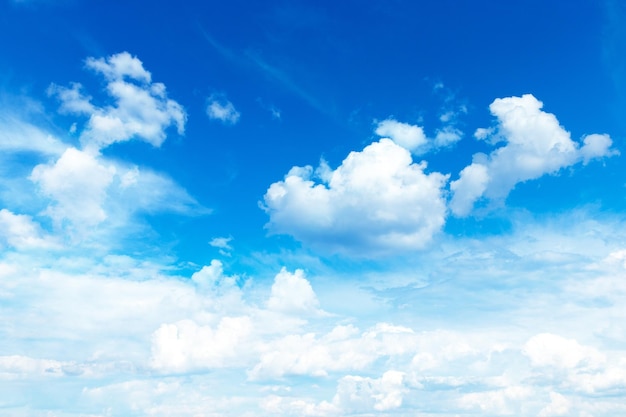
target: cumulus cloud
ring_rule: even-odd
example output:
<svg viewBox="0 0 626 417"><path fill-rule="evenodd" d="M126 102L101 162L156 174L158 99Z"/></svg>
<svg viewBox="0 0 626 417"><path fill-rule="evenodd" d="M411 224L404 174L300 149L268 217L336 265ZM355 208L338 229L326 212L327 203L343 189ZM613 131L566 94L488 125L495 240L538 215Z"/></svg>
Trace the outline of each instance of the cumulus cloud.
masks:
<svg viewBox="0 0 626 417"><path fill-rule="evenodd" d="M376 379L367 377L355 376L345 376L339 380L338 388L333 403L345 410L356 411L368 411L372 410L381 411L386 411L398 408L402 405L403 397L408 391L405 384L405 373L398 371L392 370L384 373L381 377Z"/></svg>
<svg viewBox="0 0 626 417"><path fill-rule="evenodd" d="M479 410L487 415L531 415L526 412L532 407L524 407L524 403L528 402L529 398L533 396L534 391L531 387L517 385L495 390L480 392L474 392L462 395L458 402L461 408Z"/></svg>
<svg viewBox="0 0 626 417"><path fill-rule="evenodd" d="M423 248L441 228L444 223L446 209L443 194L443 188L448 176L435 172L426 174L426 162L414 163L409 152L389 139L382 139L367 146L360 152L351 152L338 168L332 171L324 161L315 171L311 166L292 168L283 180L271 185L265 195L263 208L271 218L267 226L271 232L291 235L301 242L329 252L340 252L355 255L366 255L418 249Z"/></svg>
<svg viewBox="0 0 626 417"><path fill-rule="evenodd" d="M407 149L412 152L416 153L420 147L424 147L428 141L422 127L405 123L399 122L393 119L386 119L378 124L375 133L380 136L392 139L397 144Z"/></svg>
<svg viewBox="0 0 626 417"><path fill-rule="evenodd" d="M476 154L473 163L461 171L459 179L451 182L450 187L453 194L449 209L457 216L465 216L470 212L475 202L483 197L490 199L504 199L517 183L538 178L546 174L556 174L563 168L581 161L587 163L593 159L610 156L616 153L611 147L612 141L608 135L593 134L584 137L582 145L571 140L570 134L559 123L555 115L542 111L543 103L530 94L519 97L511 97L496 99L490 106L491 113L497 118L498 124L496 129L478 129L475 134L476 138L494 143L504 142L504 144L487 155Z"/></svg>
<svg viewBox="0 0 626 417"><path fill-rule="evenodd" d="M235 124L239 121L240 117L240 113L236 110L234 106L230 101L223 99L219 99L213 96L208 99L209 100L206 111L210 119L218 120L226 124Z"/></svg>
<svg viewBox="0 0 626 417"><path fill-rule="evenodd" d="M241 362L240 358L244 351L243 342L251 333L252 325L249 317L223 317L215 328L207 325L199 325L190 319L171 324L162 324L153 336L152 351L152 367L157 370L165 372L179 372L199 369L216 368L228 366Z"/></svg>
<svg viewBox="0 0 626 417"><path fill-rule="evenodd" d="M546 407L542 409L538 415L538 417L566 416L570 413L571 402L567 398L560 394L555 392L551 392L550 397L551 401Z"/></svg>
<svg viewBox="0 0 626 417"><path fill-rule="evenodd" d="M437 130L434 138L428 138L421 126L400 122L392 118L389 118L378 123L375 133L379 136L391 139L397 144L417 155L425 153L433 149L445 147L452 145L462 138L462 132L452 124L443 127ZM447 118L445 121L450 122Z"/></svg>
<svg viewBox="0 0 626 417"><path fill-rule="evenodd" d="M52 237L45 235L39 224L34 221L31 217L27 215L15 214L6 209L0 209L0 241L4 241L8 245L18 249L44 248L49 249L54 248L58 245Z"/></svg>
<svg viewBox="0 0 626 417"><path fill-rule="evenodd" d="M106 91L113 102L107 105L97 106L91 102L92 98L82 93L82 85L73 82L68 88L52 84L48 90L49 94L55 96L60 100L62 112L88 116L89 120L80 136L81 141L85 147L98 150L117 142L127 141L136 138L147 142L155 146L160 146L166 138L166 129L174 124L179 134L183 134L187 115L182 106L175 101L168 98L164 84L152 82L151 73L145 70L141 61L127 52L123 52L104 58L87 58L86 67L96 73L103 76L106 81Z"/></svg>
<svg viewBox="0 0 626 417"><path fill-rule="evenodd" d="M396 326L385 323L378 323L373 327L361 332L356 327L349 325L338 325L326 334L319 336L313 333L295 334L276 339L262 348L259 362L250 372L251 379L281 378L287 375L305 375L321 377L338 372L352 370L362 370L382 357L387 357L408 355L414 351L418 345L418 338L412 329L400 326Z"/></svg>
<svg viewBox="0 0 626 417"><path fill-rule="evenodd" d="M581 345L575 340L548 333L544 333L533 336L525 345L522 352L530 359L533 366L541 367L548 366L567 369L582 366L593 369L600 367L606 360L604 356L595 349Z"/></svg>
<svg viewBox="0 0 626 417"><path fill-rule="evenodd" d="M311 285L304 275L303 271L299 269L292 273L283 268L276 276L271 289L271 295L268 301L267 305L270 310L289 313L312 313L316 312L319 306L319 302Z"/></svg>
<svg viewBox="0 0 626 417"><path fill-rule="evenodd" d="M115 226L125 222L131 214L142 211L152 213L162 211L187 212L199 208L195 200L183 189L166 176L147 169L140 169L136 166L129 166L109 159L99 154L68 147L58 160L45 164L40 164L34 167L29 178L36 184L41 194L52 201L43 212L54 220L57 226L71 225L71 230L79 235L87 231L88 227L96 226L106 221Z"/></svg>
<svg viewBox="0 0 626 417"><path fill-rule="evenodd" d="M116 171L112 165L102 164L93 154L69 147L55 163L38 165L34 168L30 177L32 181L38 184L42 193L56 202L47 208L46 213L60 224L67 218L74 223L86 226L93 226L105 220L107 215L102 206L106 196L106 190L112 182Z"/></svg>

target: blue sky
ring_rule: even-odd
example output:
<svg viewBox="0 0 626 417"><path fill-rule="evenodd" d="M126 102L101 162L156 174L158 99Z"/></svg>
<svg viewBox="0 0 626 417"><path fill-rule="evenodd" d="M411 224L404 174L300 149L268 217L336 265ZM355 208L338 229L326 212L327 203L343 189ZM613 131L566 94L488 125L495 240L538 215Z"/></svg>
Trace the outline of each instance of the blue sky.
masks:
<svg viewBox="0 0 626 417"><path fill-rule="evenodd" d="M550 416L608 417L626 414L626 229L624 160L626 129L625 7L619 1L459 1L227 2L93 2L77 0L4 0L0 1L0 243L0 414L14 417L195 416Z"/></svg>

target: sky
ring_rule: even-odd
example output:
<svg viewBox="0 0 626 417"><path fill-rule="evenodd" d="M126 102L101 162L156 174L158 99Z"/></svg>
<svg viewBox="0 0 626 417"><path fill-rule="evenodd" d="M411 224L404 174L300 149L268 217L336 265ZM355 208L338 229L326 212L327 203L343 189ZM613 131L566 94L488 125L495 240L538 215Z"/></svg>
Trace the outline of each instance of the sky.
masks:
<svg viewBox="0 0 626 417"><path fill-rule="evenodd" d="M613 417L626 415L626 6L618 0L438 1L168 1L0 0L0 414L11 417L234 416Z"/></svg>

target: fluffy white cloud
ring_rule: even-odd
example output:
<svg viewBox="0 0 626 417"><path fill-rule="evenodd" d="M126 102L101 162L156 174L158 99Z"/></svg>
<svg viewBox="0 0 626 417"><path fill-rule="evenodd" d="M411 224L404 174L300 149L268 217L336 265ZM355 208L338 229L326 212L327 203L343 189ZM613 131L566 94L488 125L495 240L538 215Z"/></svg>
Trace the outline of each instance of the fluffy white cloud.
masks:
<svg viewBox="0 0 626 417"><path fill-rule="evenodd" d="M299 269L292 273L283 268L276 276L271 289L271 295L266 306L271 310L288 313L316 313L319 306L319 302L311 285L304 275L303 271Z"/></svg>
<svg viewBox="0 0 626 417"><path fill-rule="evenodd" d="M413 163L409 152L389 139L382 139L367 146L360 152L351 152L336 170L332 170L323 162L315 172L310 166L292 168L283 181L272 184L264 196L264 210L270 215L269 230L274 233L290 234L298 240L327 252L339 252L365 256L377 253L385 253L423 248L441 228L444 223L446 209L442 189L447 180L447 176L436 172L425 174L426 163Z"/></svg>
<svg viewBox="0 0 626 417"><path fill-rule="evenodd" d="M570 411L571 403L567 398L560 394L555 392L551 392L550 395L551 402L544 408L540 412L538 416L541 417L564 416L568 415Z"/></svg>
<svg viewBox="0 0 626 417"><path fill-rule="evenodd" d="M15 214L6 209L0 209L0 241L4 241L8 245L18 249L25 249L38 248L51 249L57 247L57 244L52 237L45 235L38 223L34 222L30 216L26 215L21 215Z"/></svg>
<svg viewBox="0 0 626 417"><path fill-rule="evenodd" d="M476 131L475 137L485 140L489 139L494 143L502 141L506 143L487 155L475 155L473 163L461 171L459 179L450 183L453 196L450 205L452 212L459 216L467 215L477 200L482 197L493 199L505 198L517 183L535 179L547 174L555 174L561 169L582 161L586 163L592 159L609 156L615 153L610 147L612 143L609 136L595 134L584 137L582 146L572 140L569 133L561 126L554 115L542 111L543 103L530 94L521 96L496 99L490 106L491 113L498 119L497 129L480 129Z"/></svg>
<svg viewBox="0 0 626 417"><path fill-rule="evenodd" d="M234 106L230 101L226 100L219 100L214 97L210 97L207 106L206 112L210 119L218 120L226 124L235 124L239 121L240 113L236 110Z"/></svg>
<svg viewBox="0 0 626 417"><path fill-rule="evenodd" d="M91 226L96 225L106 219L107 215L102 206L106 196L106 190L112 182L116 171L112 165L106 165L102 163L92 154L73 148L68 148L54 164L44 164L36 166L32 172L30 179L38 184L43 194L53 199L55 203L47 208L46 213L59 224L67 219L78 225Z"/></svg>
<svg viewBox="0 0 626 417"><path fill-rule="evenodd" d="M567 339L557 335L546 333L533 336L525 345L522 352L530 359L533 366L549 366L568 369L582 366L587 368L596 369L604 363L606 359L601 353L592 348L580 345L576 340L571 339Z"/></svg>
<svg viewBox="0 0 626 417"><path fill-rule="evenodd" d="M407 149L412 152L417 153L418 149L425 146L428 141L422 127L405 123L399 122L393 119L386 119L378 124L375 133L380 136L392 139L397 144Z"/></svg>
<svg viewBox="0 0 626 417"><path fill-rule="evenodd" d="M437 130L435 138L430 139L426 136L422 127L405 123L390 118L378 123L375 133L379 136L393 140L394 142L415 154L422 154L434 148L446 147L451 145L461 139L462 135L461 131L452 125L449 125Z"/></svg>
<svg viewBox="0 0 626 417"><path fill-rule="evenodd" d="M289 375L327 376L330 372L339 372L349 370L362 370L381 357L387 357L409 355L415 351L418 341L418 337L411 329L400 326L395 326L384 323L379 323L373 327L362 332L353 326L338 325L329 332L319 337L314 333L294 334L279 338L261 347L261 354L259 363L251 370L250 375L251 379L279 378Z"/></svg>
<svg viewBox="0 0 626 417"><path fill-rule="evenodd" d="M107 222L111 227L121 227L133 213L141 211L148 212L168 211L179 212L187 212L198 208L197 203L187 192L164 175L134 166L129 166L108 159L99 154L70 147L54 162L35 166L29 178L37 185L41 193L52 201L43 213L53 218L57 226L71 225L70 230L78 237L86 232L88 228Z"/></svg>
<svg viewBox="0 0 626 417"><path fill-rule="evenodd" d="M518 385L491 391L477 392L462 395L458 402L461 408L479 410L487 415L509 415L530 416L529 410L533 407L523 404L530 403L529 399L533 396L534 390L530 387Z"/></svg>
<svg viewBox="0 0 626 417"><path fill-rule="evenodd" d="M104 58L87 58L86 67L103 76L107 82L106 91L113 100L112 104L99 107L91 103L91 98L82 94L80 84L74 83L68 88L52 85L49 89L49 93L58 97L61 102L61 111L71 113L88 115L89 119L85 128L81 134L81 141L86 148L97 149L105 148L111 144L137 138L159 147L166 138L165 130L172 125L176 126L179 134L183 134L186 120L186 113L181 105L167 97L165 85L161 83L153 83L149 72L145 70L141 61L127 52L123 52Z"/></svg>
<svg viewBox="0 0 626 417"><path fill-rule="evenodd" d="M199 325L190 319L171 324L162 324L153 336L152 349L152 367L157 370L165 372L180 372L192 370L224 367L243 362L240 357L245 353L244 342L251 335L252 325L250 318L243 316L241 317L223 317L215 328L208 326Z"/></svg>
<svg viewBox="0 0 626 417"><path fill-rule="evenodd" d="M128 78L147 83L151 83L151 74L143 68L142 62L137 58L132 56L127 52L123 52L106 58L95 58L91 57L86 60L86 66L91 69L102 74L108 81L116 81Z"/></svg>

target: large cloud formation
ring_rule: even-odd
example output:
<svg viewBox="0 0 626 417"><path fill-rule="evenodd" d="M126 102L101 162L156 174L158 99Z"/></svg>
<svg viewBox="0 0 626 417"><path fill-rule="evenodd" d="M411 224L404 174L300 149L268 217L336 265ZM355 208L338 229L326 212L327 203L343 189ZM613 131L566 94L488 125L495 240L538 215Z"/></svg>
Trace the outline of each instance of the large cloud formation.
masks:
<svg viewBox="0 0 626 417"><path fill-rule="evenodd" d="M593 159L612 155L616 152L611 149L612 141L608 135L593 134L584 137L582 146L572 140L569 132L564 129L553 114L542 111L543 103L530 94L519 97L509 97L494 100L490 107L490 112L499 120L496 129L478 129L475 135L478 139L488 139L495 143L504 142L504 146L499 147L488 155L475 154L473 163L463 169L458 180L451 182L450 189L454 193L449 207L454 215L465 216L470 212L475 202L483 197L490 199L504 199L517 183L538 178L546 174L553 174L564 168L579 162L587 163Z"/></svg>
<svg viewBox="0 0 626 417"><path fill-rule="evenodd" d="M426 162L413 163L409 151L390 140L384 138L367 146L360 152L351 152L338 168L333 170L323 161L316 170L309 166L292 168L283 180L271 185L264 196L264 209L270 216L268 227L272 233L286 233L305 243L330 252L363 255L367 255L423 248L440 229L444 223L446 208L442 190L448 177L438 172L426 173Z"/></svg>

